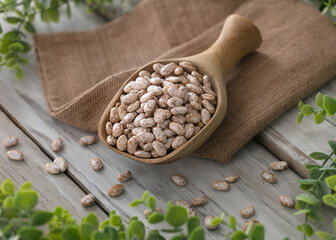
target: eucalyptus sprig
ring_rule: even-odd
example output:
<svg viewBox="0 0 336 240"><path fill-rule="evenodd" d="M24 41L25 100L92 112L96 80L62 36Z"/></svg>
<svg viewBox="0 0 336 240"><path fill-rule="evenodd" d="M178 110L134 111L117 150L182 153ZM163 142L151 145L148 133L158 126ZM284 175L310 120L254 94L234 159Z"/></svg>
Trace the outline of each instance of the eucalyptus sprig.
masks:
<svg viewBox="0 0 336 240"><path fill-rule="evenodd" d="M300 184L299 188L305 192L296 197L297 202L295 207L299 210L293 215L305 214L305 222L296 228L304 233L303 239L307 239L307 236L311 236L315 233L312 227L308 222L308 220L319 221L323 221L323 217L321 213L322 203L336 208L336 195L331 192L336 190L336 159L332 159L336 154L336 141L330 140L328 143L331 149L331 153L314 152L309 155L311 158L319 161L323 161L322 165L316 164L306 164L305 168L309 170L309 178L296 181ZM315 234L321 239L336 239L329 233L319 231ZM336 224L336 218L333 223Z"/></svg>
<svg viewBox="0 0 336 240"><path fill-rule="evenodd" d="M30 63L28 59L23 56L31 51L31 46L27 39L27 34L35 34L36 30L34 24L34 18L39 17L43 23L44 22L48 24L53 23L58 23L61 16L60 11L63 6L66 10L67 16L71 18L71 3L80 4L83 0L4 0L0 0L0 13L4 21L13 27L4 33L0 24L0 72L3 66L15 71L15 75L17 79L24 79L24 73L22 69L22 65ZM88 14L98 10L103 12L106 4L113 4L113 0L86 0Z"/></svg>
<svg viewBox="0 0 336 240"><path fill-rule="evenodd" d="M297 118L297 124L300 124L304 117L305 116L315 115L314 116L314 120L316 124L318 124L322 123L325 119L327 115L331 117L335 115L336 111L336 99L332 97L327 95L323 95L322 93L318 93L315 99L316 107L313 107L309 104L304 104L301 100L298 104L299 110L300 110Z"/></svg>

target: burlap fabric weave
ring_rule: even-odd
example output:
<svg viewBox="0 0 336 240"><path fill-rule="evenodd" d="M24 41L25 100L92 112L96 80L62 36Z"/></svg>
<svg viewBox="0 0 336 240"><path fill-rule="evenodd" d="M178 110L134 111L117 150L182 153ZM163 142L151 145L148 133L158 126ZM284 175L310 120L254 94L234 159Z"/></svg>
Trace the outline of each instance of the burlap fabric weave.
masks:
<svg viewBox="0 0 336 240"><path fill-rule="evenodd" d="M262 46L254 53L244 58L235 68L229 76L228 90L228 110L226 118L215 133L194 155L214 159L221 162L227 162L235 152L279 115L336 75L336 29L329 20L312 7L299 0L255 0L251 1L227 0L143 0L135 10L123 17L90 31L49 34L39 34L35 36L36 52L41 80L50 114L57 119L84 130L95 132L100 118L105 108L121 85L135 70L150 61L157 59L186 56L198 53L209 47L217 37L227 16L233 13L238 13L252 20L261 31L263 38Z"/></svg>

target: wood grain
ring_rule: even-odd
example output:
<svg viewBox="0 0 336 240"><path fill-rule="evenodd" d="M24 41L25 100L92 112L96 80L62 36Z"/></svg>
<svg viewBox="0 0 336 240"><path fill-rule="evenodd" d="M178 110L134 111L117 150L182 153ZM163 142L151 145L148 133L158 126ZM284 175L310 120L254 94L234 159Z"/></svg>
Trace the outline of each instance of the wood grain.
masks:
<svg viewBox="0 0 336 240"><path fill-rule="evenodd" d="M89 208L85 208L80 204L81 198L87 194L81 190L81 189L64 174L54 175L47 174L44 168L44 164L51 161L38 147L34 142L30 139L19 129L14 125L2 111L0 111L0 121L1 125L0 132L0 137L1 141L8 136L19 136L19 143L14 147L6 149L1 143L0 152L0 182L7 178L11 178L18 188L19 185L27 181L32 181L33 187L39 194L39 204L37 208L52 211L56 206L60 205L69 210L75 218L79 220L91 211L95 212L101 220L105 219L108 216L97 206L93 206ZM13 161L9 160L5 157L6 151L15 149L24 153L24 161Z"/></svg>
<svg viewBox="0 0 336 240"><path fill-rule="evenodd" d="M143 208L135 209L128 208L128 203L135 198L139 197L147 189L158 198L158 207L164 207L164 203L170 200L182 199L189 201L194 197L205 193L211 199L205 206L197 208L197 212L203 219L206 214L218 215L222 212L234 215L237 219L238 225L242 226L245 220L239 216L240 209L250 203L256 207L255 218L260 220L267 228L266 239L283 239L286 235L297 240L301 235L294 227L303 222L302 217L295 217L291 214L296 210L283 207L277 199L280 194L287 194L293 197L300 193L295 182L299 178L291 169L277 174L279 183L272 185L261 179L260 174L261 170L267 169L270 162L279 160L253 140L235 155L229 164L225 165L214 161L191 157L186 158L181 161L167 165L152 166L136 162L128 159L108 150L101 142L91 146L84 147L78 144L78 140L83 136L89 134L51 118L47 113L45 102L35 66L34 56L30 53L29 57L32 63L24 69L27 77L22 81L15 80L13 74L4 70L0 77L0 101L1 107L20 128L33 139L46 154L51 157L62 156L68 161L69 165L68 175L80 186L87 191L95 194L105 211L115 210L127 219L133 215L142 215ZM116 177L124 168L133 171L134 178L125 184L125 192L120 197L113 199L106 195L107 188L117 182ZM241 179L232 185L231 189L227 192L216 192L211 187L211 181L221 179L232 173L238 174ZM74 12L72 22L76 25L76 29L85 29L86 24L100 25L100 21L88 20L86 16ZM57 154L52 152L49 146L51 141L55 137L63 137L65 148ZM170 179L174 173L181 173L187 177L187 186L180 188L173 184ZM98 157L102 159L105 166L101 172L96 172L91 169L89 162L92 157ZM228 230L221 228L206 234L209 239L216 239ZM63 23L53 27L53 31L73 28L72 24ZM325 215L326 220L330 220L335 213L326 210ZM328 225L313 224L318 229L330 229Z"/></svg>

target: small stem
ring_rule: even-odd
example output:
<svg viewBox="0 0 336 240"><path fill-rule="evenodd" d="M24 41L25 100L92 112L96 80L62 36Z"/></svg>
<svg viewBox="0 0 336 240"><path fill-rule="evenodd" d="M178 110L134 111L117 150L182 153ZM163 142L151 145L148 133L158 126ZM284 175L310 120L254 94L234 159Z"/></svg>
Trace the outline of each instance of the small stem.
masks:
<svg viewBox="0 0 336 240"><path fill-rule="evenodd" d="M304 222L305 226L308 222L308 214L306 212L305 220L305 224ZM304 235L303 239L306 240L307 238L307 236L305 232ZM307 207L308 209L308 204Z"/></svg>

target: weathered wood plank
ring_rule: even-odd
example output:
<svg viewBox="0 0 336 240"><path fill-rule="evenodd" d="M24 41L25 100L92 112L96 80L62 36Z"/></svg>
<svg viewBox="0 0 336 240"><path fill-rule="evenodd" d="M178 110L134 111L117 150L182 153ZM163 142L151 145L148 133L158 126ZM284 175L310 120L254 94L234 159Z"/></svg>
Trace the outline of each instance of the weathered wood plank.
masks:
<svg viewBox="0 0 336 240"><path fill-rule="evenodd" d="M44 164L51 160L40 150L36 144L11 122L5 114L0 110L0 121L1 125L0 130L0 137L1 141L7 136L19 136L19 142L17 146L7 149L2 146L0 148L0 181L10 177L17 186L27 181L32 181L34 189L40 193L39 209L44 209L51 210L57 206L60 205L67 209L79 220L91 211L95 212L100 219L106 219L106 214L97 206L93 206L89 208L85 208L80 205L80 200L86 194L81 189L64 174L60 174L56 176L50 175L44 171ZM7 159L5 155L7 151L12 149L16 149L24 153L25 159L22 161L12 161Z"/></svg>
<svg viewBox="0 0 336 240"><path fill-rule="evenodd" d="M317 126L312 117L305 117L300 125L296 125L296 118L298 114L298 107L294 107L285 113L262 131L256 138L261 144L275 154L282 160L288 161L295 171L301 176L306 177L308 172L304 167L304 164L313 162L321 164L321 161L316 161L309 158L309 153L316 151L320 151L328 153L331 152L327 141L336 138L335 131L335 123L331 118ZM336 96L336 79L334 79L303 101L309 103L315 106L315 95L319 92L333 96Z"/></svg>
<svg viewBox="0 0 336 240"><path fill-rule="evenodd" d="M289 236L295 239L300 237L294 226L302 222L302 218L292 216L294 210L282 207L277 199L279 194L287 194L293 196L299 194L294 181L300 178L290 170L277 174L279 179L277 184L271 185L263 181L260 177L261 170L267 169L270 162L278 160L253 140L237 153L229 164L223 165L218 162L190 157L174 164L156 166L146 165L132 161L116 154L108 149L101 142L89 147L80 146L77 142L86 133L62 123L48 116L44 99L35 66L34 57L31 53L29 57L33 63L25 69L27 78L23 81L16 81L11 73L5 71L0 77L0 103L9 116L51 157L61 156L67 159L69 166L69 174L76 183L95 194L106 211L114 209L127 218L133 215L141 215L143 209L130 209L127 204L135 198L140 196L146 188L158 198L159 207L163 207L163 203L172 200L182 199L190 201L194 197L204 193L210 198L210 202L206 205L197 209L199 215L212 214L218 215L223 211L228 214L233 214L238 220L238 225L242 225L244 221L239 215L240 208L250 203L256 207L256 218L266 225L268 240L273 236L281 237ZM109 186L116 183L116 177L122 169L130 169L134 174L134 179L125 183L126 193L115 199L110 198L105 194ZM211 182L233 173L237 173L241 177L240 181L234 184L229 192L217 192L211 189ZM99 21L87 21L86 15L75 14L71 24L63 23L53 27L53 31L60 29L72 29L72 24L76 24L76 29L85 29L87 22L98 25ZM52 139L58 136L64 138L65 148L57 154L51 151L49 145ZM182 188L177 187L170 181L170 177L177 172L186 176L188 180L187 186ZM89 161L94 156L100 157L104 161L105 167L101 172L95 172L90 168ZM226 232L223 228L208 234L210 239L218 239L220 233ZM326 219L332 219L332 213L326 213ZM314 225L322 230L328 228L318 225Z"/></svg>

